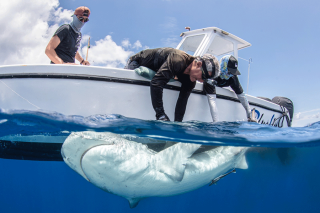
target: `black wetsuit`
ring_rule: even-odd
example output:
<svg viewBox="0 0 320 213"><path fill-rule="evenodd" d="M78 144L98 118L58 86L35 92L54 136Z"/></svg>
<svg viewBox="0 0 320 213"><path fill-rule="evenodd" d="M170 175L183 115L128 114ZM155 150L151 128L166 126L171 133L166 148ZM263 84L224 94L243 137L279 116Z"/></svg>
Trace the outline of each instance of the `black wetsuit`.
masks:
<svg viewBox="0 0 320 213"><path fill-rule="evenodd" d="M54 35L54 36L57 35L58 36L60 40L60 44L57 46L55 50L58 56L59 57L64 61L62 62L67 62L74 63L75 61L75 57L76 53L78 50L82 36L83 35L79 32L80 33L75 32L69 24L64 24L57 29Z"/></svg>
<svg viewBox="0 0 320 213"><path fill-rule="evenodd" d="M151 85L150 86L152 103L153 107L156 112L157 120L161 114L164 113L163 104L163 89L168 82L177 75L178 80L182 83L178 99L176 104L174 121L182 121L186 110L187 102L192 90L195 86L197 82L192 82L189 75L183 73L190 64L194 61L195 57L192 56L180 50L175 49L171 48L158 48L156 49L148 49L140 52L130 58L126 67L129 69L133 69L140 66L144 66L157 72L151 81ZM132 62L137 62L135 66L128 66Z"/></svg>

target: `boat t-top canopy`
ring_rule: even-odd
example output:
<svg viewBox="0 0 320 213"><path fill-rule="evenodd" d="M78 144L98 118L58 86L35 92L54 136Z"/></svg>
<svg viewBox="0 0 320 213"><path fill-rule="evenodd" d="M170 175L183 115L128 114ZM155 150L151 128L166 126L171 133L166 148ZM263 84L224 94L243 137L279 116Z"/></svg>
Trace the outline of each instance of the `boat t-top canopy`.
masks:
<svg viewBox="0 0 320 213"><path fill-rule="evenodd" d="M176 48L186 52L191 55L196 56L201 56L207 53L211 54L217 57L222 56L226 54L233 54L238 60L238 50L251 46L250 43L238 37L220 29L216 27L211 27L207 28L199 29L191 31L188 31L181 34L182 40Z"/></svg>

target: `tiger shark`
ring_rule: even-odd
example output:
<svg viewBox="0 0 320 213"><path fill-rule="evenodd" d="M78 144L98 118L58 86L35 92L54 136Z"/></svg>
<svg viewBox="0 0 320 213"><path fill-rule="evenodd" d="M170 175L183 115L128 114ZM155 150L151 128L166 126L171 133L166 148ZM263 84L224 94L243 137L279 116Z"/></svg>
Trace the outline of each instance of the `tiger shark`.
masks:
<svg viewBox="0 0 320 213"><path fill-rule="evenodd" d="M203 146L199 144L168 142L162 151L149 148L154 144L138 143L141 138L131 136L127 137L107 132L103 133L93 132L88 131L86 132L73 132L65 141L61 150L62 156L66 164L88 181L107 192L123 197L128 200L131 208L135 207L141 199L156 196L160 197L177 195L194 190L212 182L214 178L221 177L228 171L235 168L247 169L248 167L244 153L248 149L244 147L238 147L222 146L202 149Z"/></svg>

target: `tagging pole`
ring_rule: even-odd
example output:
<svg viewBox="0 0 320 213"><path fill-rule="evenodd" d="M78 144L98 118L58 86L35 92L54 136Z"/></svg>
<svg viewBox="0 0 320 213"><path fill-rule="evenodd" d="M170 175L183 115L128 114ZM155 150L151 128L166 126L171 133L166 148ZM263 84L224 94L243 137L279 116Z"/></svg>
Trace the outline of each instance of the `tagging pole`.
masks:
<svg viewBox="0 0 320 213"><path fill-rule="evenodd" d="M89 36L87 49L86 58L86 62L88 59L88 51L90 47L90 38Z"/></svg>
<svg viewBox="0 0 320 213"><path fill-rule="evenodd" d="M246 93L248 94L249 81L250 69L250 65L252 61L252 58L249 58L248 63L249 63L248 66L248 74L247 87L247 92Z"/></svg>
<svg viewBox="0 0 320 213"><path fill-rule="evenodd" d="M246 94L248 94L249 81L250 69L250 65L252 62L252 58L249 58L249 60L247 60L243 58L240 57L238 58L244 60L248 62L248 74L247 87Z"/></svg>

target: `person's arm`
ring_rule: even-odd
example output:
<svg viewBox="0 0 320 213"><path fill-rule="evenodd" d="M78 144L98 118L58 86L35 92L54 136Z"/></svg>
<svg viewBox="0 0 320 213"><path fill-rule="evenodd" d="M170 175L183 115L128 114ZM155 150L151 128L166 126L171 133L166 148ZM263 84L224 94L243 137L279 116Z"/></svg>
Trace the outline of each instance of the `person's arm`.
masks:
<svg viewBox="0 0 320 213"><path fill-rule="evenodd" d="M207 94L208 102L209 106L212 119L213 122L218 122L219 120L218 111L216 103L216 94Z"/></svg>
<svg viewBox="0 0 320 213"><path fill-rule="evenodd" d="M150 89L152 102L153 107L156 113L156 119L159 120L170 121L169 117L166 115L164 110L163 103L163 90L164 86L168 83L170 79L166 78L161 71L156 74L151 81L150 85Z"/></svg>
<svg viewBox="0 0 320 213"><path fill-rule="evenodd" d="M62 64L64 63L62 59L56 54L55 50L60 43L60 40L58 36L56 35L52 37L47 46L45 50L45 53L53 63L58 64Z"/></svg>
<svg viewBox="0 0 320 213"><path fill-rule="evenodd" d="M210 110L211 115L213 122L218 122L219 120L218 111L216 103L216 91L215 86L210 84L206 82L204 82L203 85L203 91L206 95L208 99L208 102Z"/></svg>
<svg viewBox="0 0 320 213"><path fill-rule="evenodd" d="M45 50L45 53L53 63L58 64L62 64L77 65L74 63L67 63L63 62L63 61L57 54L55 50L60 43L60 38L56 35L52 37L47 46Z"/></svg>
<svg viewBox="0 0 320 213"><path fill-rule="evenodd" d="M190 79L189 75L181 75L178 80L182 83L178 99L176 104L175 113L175 117L174 121L182 122L186 110L188 99L192 91L196 84L196 82L191 82Z"/></svg>
<svg viewBox="0 0 320 213"><path fill-rule="evenodd" d="M237 96L240 102L244 108L246 112L247 118L248 121L251 122L256 122L255 118L251 118L251 111L248 101L244 92L240 94L237 94Z"/></svg>
<svg viewBox="0 0 320 213"><path fill-rule="evenodd" d="M77 50L75 57L80 63L82 65L90 65L90 64L86 59L85 61L81 55L80 55L78 51Z"/></svg>
<svg viewBox="0 0 320 213"><path fill-rule="evenodd" d="M150 83L150 88L152 103L154 109L156 113L156 117L158 121L159 120L170 121L169 117L166 115L164 110L163 103L163 89L173 76L172 72L170 70L168 62L168 56L167 61L165 61L161 66L158 71L153 78Z"/></svg>
<svg viewBox="0 0 320 213"><path fill-rule="evenodd" d="M246 116L248 121L251 122L255 122L255 118L251 118L251 110L248 101L244 92L237 76L234 76L229 79L231 88L233 89L237 96L240 102L244 108L246 112Z"/></svg>
<svg viewBox="0 0 320 213"><path fill-rule="evenodd" d="M168 79L172 78L176 79L181 82L181 86L179 96L176 104L175 111L175 115L174 121L182 122L186 109L188 100L192 90L195 86L197 82L191 82L190 80L190 76L186 74L182 74L186 69L188 66L186 59L181 55L174 52L173 52L168 55L165 65L167 66L163 66L159 69L162 69L164 74Z"/></svg>
<svg viewBox="0 0 320 213"><path fill-rule="evenodd" d="M248 101L244 92L240 94L237 94L237 96L240 102L244 108L246 112L247 118L249 119L251 115L251 111Z"/></svg>

